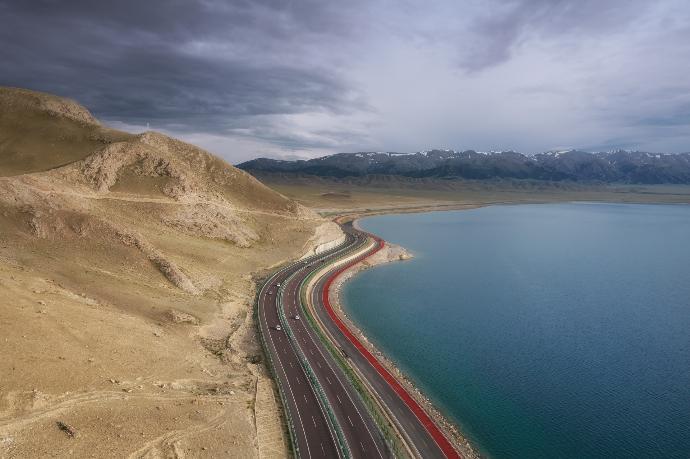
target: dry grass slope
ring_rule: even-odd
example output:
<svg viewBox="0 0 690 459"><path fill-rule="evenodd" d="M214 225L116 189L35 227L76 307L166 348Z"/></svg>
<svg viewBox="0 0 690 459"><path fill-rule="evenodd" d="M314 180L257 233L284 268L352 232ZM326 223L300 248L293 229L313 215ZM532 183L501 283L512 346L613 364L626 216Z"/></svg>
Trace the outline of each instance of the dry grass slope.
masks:
<svg viewBox="0 0 690 459"><path fill-rule="evenodd" d="M8 176L47 170L82 159L92 153L94 149L110 142L130 139L131 135L102 127L88 111L72 101L40 93L14 88L0 88L0 176Z"/></svg>
<svg viewBox="0 0 690 459"><path fill-rule="evenodd" d="M259 456L262 451L284 451L276 404L266 402L265 386L271 384L261 364L252 321L253 283L252 274L314 249L316 244L326 244L341 236L337 227L221 160L196 147L153 132L133 135L102 127L88 111L72 101L20 89L0 88L0 313L0 333L4 359L0 361L0 457L86 456L177 457ZM257 405L257 386L263 392Z"/></svg>

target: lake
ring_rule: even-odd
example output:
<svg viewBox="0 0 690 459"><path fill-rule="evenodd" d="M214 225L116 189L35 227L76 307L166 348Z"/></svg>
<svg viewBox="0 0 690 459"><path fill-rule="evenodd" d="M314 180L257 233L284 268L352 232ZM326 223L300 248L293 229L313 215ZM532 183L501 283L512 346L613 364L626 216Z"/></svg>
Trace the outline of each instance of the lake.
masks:
<svg viewBox="0 0 690 459"><path fill-rule="evenodd" d="M575 203L499 206L462 211L370 217L361 221L362 228L409 249L415 256L414 260L380 266L360 273L345 285L343 293L346 312L378 347L394 361L486 455L496 458L619 458L641 457L690 458L690 206Z"/></svg>

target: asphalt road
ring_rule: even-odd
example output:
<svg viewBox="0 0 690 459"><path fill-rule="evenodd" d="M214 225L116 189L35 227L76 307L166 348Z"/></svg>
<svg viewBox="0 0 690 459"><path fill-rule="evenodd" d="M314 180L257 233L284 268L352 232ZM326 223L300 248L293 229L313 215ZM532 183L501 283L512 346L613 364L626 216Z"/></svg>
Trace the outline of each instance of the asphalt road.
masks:
<svg viewBox="0 0 690 459"><path fill-rule="evenodd" d="M300 294L302 282L312 273L366 245L369 236L346 225L343 229L348 237L344 244L327 252L292 264L273 274L262 287L258 300L258 314L262 337L286 409L296 455L300 457L318 457L388 458L393 456L381 432L355 388L304 315ZM355 342L343 330L327 307L327 283L343 268L334 268L320 278L312 296L315 316L324 330L344 353L374 391L416 455L420 457L459 457L435 426L421 409L387 373L373 361L374 357ZM370 255L373 249L359 258Z"/></svg>

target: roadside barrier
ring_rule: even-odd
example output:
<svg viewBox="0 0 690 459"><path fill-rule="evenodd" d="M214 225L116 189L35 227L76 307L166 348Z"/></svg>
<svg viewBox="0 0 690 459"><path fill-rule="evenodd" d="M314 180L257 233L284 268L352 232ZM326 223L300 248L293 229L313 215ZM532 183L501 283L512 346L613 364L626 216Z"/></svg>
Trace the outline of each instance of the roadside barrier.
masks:
<svg viewBox="0 0 690 459"><path fill-rule="evenodd" d="M277 373L276 367L265 337L260 315L262 310L261 301L266 286L271 284L275 278L287 270L302 262L310 262L337 252L347 245L347 240L337 247L323 253L314 255L302 260L287 265L272 274L261 283L261 287L257 291L256 301L257 325L259 330L259 334L264 353L267 357L269 370L273 375L278 389L279 396L283 406L286 419L291 447L296 457L300 457L299 444L296 437L296 432L294 422L290 413L286 392Z"/></svg>
<svg viewBox="0 0 690 459"><path fill-rule="evenodd" d="M275 365L273 361L272 355L268 347L261 324L259 317L258 324L260 340L269 364L269 369L274 376L283 407L287 423L291 446L296 458L300 456L299 451L299 445L296 438L294 424L288 408L286 392L277 373ZM261 314L261 298L265 286L271 284L273 279L291 266L289 266L274 274L264 281L258 294L257 299L257 315Z"/></svg>
<svg viewBox="0 0 690 459"><path fill-rule="evenodd" d="M417 402L400 384L395 378L368 350L340 319L331 306L328 292L334 280L352 266L382 249L386 243L382 239L368 233L361 232L368 235L377 241L378 247L366 255L349 262L335 272L331 274L325 283L322 292L322 301L326 310L333 321L347 338L376 370L379 374L406 404L415 415L432 437L445 456L450 459L461 458L459 454L434 422Z"/></svg>
<svg viewBox="0 0 690 459"><path fill-rule="evenodd" d="M433 438L446 457L451 458L461 458L459 454L434 422L421 407L398 382L364 346L335 313L330 303L328 292L334 280L346 270L382 249L385 242L372 234L357 230L361 234L372 238L377 244L374 249L354 258L333 272L326 271L327 278L321 291L323 305L328 315L335 325L411 410ZM379 410L384 409L372 396L360 380L357 370L349 366L316 322L318 320L305 308L306 300L302 302L303 289L306 284L319 270L314 270L299 284L299 300L311 325L317 333L335 361L343 370L384 435L393 453L397 455L409 451L406 446L400 444L400 438L390 430L389 420ZM301 350L285 315L283 300L283 286L277 292L278 302L278 316L308 378L329 423L329 429L335 435L340 453L349 458L351 454L343 432L323 389L306 357ZM328 251L291 264L274 273L262 284L257 301L257 311L261 312L261 298L266 285L270 284L278 275L300 263L310 264L313 260L332 257L341 252L337 258L342 259L349 253L355 253L364 243L346 247L351 241L349 237L341 245ZM286 392L276 372L276 367L266 341L261 323L259 323L261 341L269 362L269 366L275 377L280 395L285 411L292 444L296 457L300 456L295 433L295 426L289 411ZM285 280L283 285L287 284L301 269L299 269Z"/></svg>
<svg viewBox="0 0 690 459"><path fill-rule="evenodd" d="M308 302L307 295L307 286L315 275L321 272L317 270L309 274L302 282L300 286L300 300L305 316L324 344L337 365L341 368L352 385L363 404L378 426L395 457L406 457L411 455L406 445L402 442L387 416L383 411L384 409L366 386L359 374L347 362L328 336L328 332L324 330L307 306ZM359 251L365 245L364 241L343 254L340 259L345 258L349 253Z"/></svg>
<svg viewBox="0 0 690 459"><path fill-rule="evenodd" d="M330 426L336 435L339 449L345 458L351 458L352 456L343 432L336 418L331 405L316 375L303 352L299 346L284 312L283 301L283 288L281 286L279 296L279 306L278 311L281 322L289 338L293 348L298 356L303 367L317 395L322 407L326 412ZM287 285L289 282L300 270L298 270L285 280L283 285Z"/></svg>

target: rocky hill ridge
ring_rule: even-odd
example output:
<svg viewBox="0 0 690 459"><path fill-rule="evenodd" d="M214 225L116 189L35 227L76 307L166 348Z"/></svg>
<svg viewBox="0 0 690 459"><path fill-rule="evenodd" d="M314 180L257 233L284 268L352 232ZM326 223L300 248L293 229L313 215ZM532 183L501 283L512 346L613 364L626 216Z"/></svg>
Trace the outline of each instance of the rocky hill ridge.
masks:
<svg viewBox="0 0 690 459"><path fill-rule="evenodd" d="M389 175L413 178L466 179L482 180L491 179L527 179L532 180L643 184L690 184L690 153L674 154L652 153L620 150L611 152L590 153L578 150L569 150L528 155L512 151L489 152L442 150L437 149L414 153L376 152L341 153L308 160L287 161L261 158L241 163L238 167L254 174L277 173L288 173L340 178L373 175Z"/></svg>

